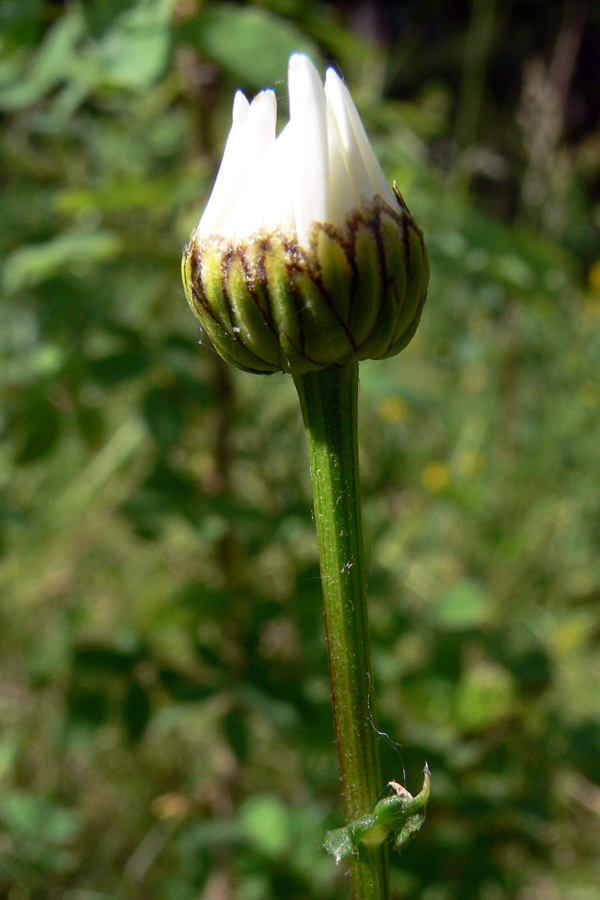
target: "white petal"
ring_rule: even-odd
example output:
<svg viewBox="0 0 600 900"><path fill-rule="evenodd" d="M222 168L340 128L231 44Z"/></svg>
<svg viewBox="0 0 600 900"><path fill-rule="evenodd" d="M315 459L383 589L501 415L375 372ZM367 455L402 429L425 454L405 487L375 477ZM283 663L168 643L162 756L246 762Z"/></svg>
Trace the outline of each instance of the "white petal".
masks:
<svg viewBox="0 0 600 900"><path fill-rule="evenodd" d="M331 68L327 72L325 87L327 103L331 116L335 121L340 138L346 169L353 188L356 204L360 208L363 204L372 200L375 193L375 189L357 142L341 88L341 80L335 74Z"/></svg>
<svg viewBox="0 0 600 900"><path fill-rule="evenodd" d="M248 114L247 133L247 145L245 149L246 167L245 182L244 186L245 190L251 189L256 186L256 178L271 147L275 143L276 130L277 107L275 93L271 90L266 90L258 94L251 103Z"/></svg>
<svg viewBox="0 0 600 900"><path fill-rule="evenodd" d="M302 54L295 54L289 59L288 82L290 109L290 124L293 135L293 187L296 227L299 243L307 244L311 226L314 221L324 221L327 213L328 185L328 162L326 105L322 82L316 69L308 57Z"/></svg>
<svg viewBox="0 0 600 900"><path fill-rule="evenodd" d="M355 191L347 169L344 150L336 119L330 107L327 108L329 171L329 193L326 220L335 226L343 227L349 214L355 209L361 207L361 197Z"/></svg>
<svg viewBox="0 0 600 900"><path fill-rule="evenodd" d="M199 223L197 232L199 237L206 237L212 234L221 233L223 223L243 190L245 165L246 130L249 108L248 100L241 91L237 91L234 98L231 127L221 163L212 192Z"/></svg>
<svg viewBox="0 0 600 900"><path fill-rule="evenodd" d="M277 108L275 94L271 90L261 92L253 99L248 112L245 134L243 191L223 224L222 231L226 236L235 241L240 240L260 230L262 226L264 208L263 187L262 183L265 159L275 142Z"/></svg>
<svg viewBox="0 0 600 900"><path fill-rule="evenodd" d="M264 165L263 184L264 188L263 197L263 226L267 232L282 229L286 231L295 230L296 223L293 184L294 180L293 165L294 156L293 139L293 131L288 122L277 138L266 159Z"/></svg>
<svg viewBox="0 0 600 900"><path fill-rule="evenodd" d="M378 194L392 206L397 205L394 196L373 150L350 92L334 70L330 68L326 74L325 92L337 121L347 155L347 164L356 168L355 172L351 169L349 173L356 186L360 186L361 194L369 196L362 186L365 182L365 171L371 185L371 196ZM357 151L362 160L362 166L358 166Z"/></svg>

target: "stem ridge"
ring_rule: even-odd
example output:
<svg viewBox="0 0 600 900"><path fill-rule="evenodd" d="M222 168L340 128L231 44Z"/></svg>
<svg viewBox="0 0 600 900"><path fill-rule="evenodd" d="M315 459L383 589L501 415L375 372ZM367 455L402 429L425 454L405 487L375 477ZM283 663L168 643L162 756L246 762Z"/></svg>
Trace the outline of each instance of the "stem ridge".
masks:
<svg viewBox="0 0 600 900"><path fill-rule="evenodd" d="M370 701L371 685L371 664L362 527L358 449L358 362L299 375L294 378L301 404L309 451L323 590L334 719L346 826L372 812L377 803L381 774L377 732L374 725ZM361 843L350 857L354 900L390 900L387 848L383 842L374 847Z"/></svg>

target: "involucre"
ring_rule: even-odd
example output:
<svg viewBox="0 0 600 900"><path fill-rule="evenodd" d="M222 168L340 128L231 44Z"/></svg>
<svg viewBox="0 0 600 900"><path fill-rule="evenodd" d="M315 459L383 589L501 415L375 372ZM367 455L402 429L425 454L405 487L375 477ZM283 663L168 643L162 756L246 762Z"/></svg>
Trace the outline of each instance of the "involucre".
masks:
<svg viewBox="0 0 600 900"><path fill-rule="evenodd" d="M250 104L240 91L235 96L232 126L215 186L198 226L183 254L183 278L187 299L216 350L226 359L242 369L260 373L283 371L293 375L364 359L390 357L404 348L415 333L427 293L429 265L423 237L397 189L391 189L374 154L349 91L334 70L328 69L325 86L307 56L294 54L289 65L290 121L276 138L276 101L273 91L263 91Z"/></svg>

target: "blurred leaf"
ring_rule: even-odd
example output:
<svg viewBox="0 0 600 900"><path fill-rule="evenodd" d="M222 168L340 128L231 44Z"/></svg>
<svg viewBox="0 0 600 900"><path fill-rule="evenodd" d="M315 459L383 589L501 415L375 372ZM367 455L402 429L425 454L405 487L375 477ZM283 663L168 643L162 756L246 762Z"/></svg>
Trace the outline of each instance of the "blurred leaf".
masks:
<svg viewBox="0 0 600 900"><path fill-rule="evenodd" d="M24 792L13 791L0 801L0 819L6 828L15 833L32 837L57 847L71 842L76 838L81 828L81 821L77 815L63 806L49 799Z"/></svg>
<svg viewBox="0 0 600 900"><path fill-rule="evenodd" d="M206 643L200 640L194 640L194 649L201 661L212 667L219 669L228 669L227 663L222 659L221 655ZM229 596L224 599L229 605Z"/></svg>
<svg viewBox="0 0 600 900"><path fill-rule="evenodd" d="M578 768L585 776L596 784L600 784L600 719L587 719L576 724L570 729L569 740L570 756L576 764Z"/></svg>
<svg viewBox="0 0 600 900"><path fill-rule="evenodd" d="M119 252L122 243L116 235L105 232L86 233L82 228L61 235L43 244L18 248L6 259L2 276L3 287L9 295L33 287L67 269L85 271L86 267L112 260Z"/></svg>
<svg viewBox="0 0 600 900"><path fill-rule="evenodd" d="M459 683L456 699L456 719L459 726L467 731L478 731L486 729L504 719L511 713L513 701L513 683L509 674L504 668L494 664L482 661L471 666Z"/></svg>
<svg viewBox="0 0 600 900"><path fill-rule="evenodd" d="M171 38L169 26L169 16L175 0L149 0L139 3L122 13L112 24L110 30L106 32L96 48L97 58L105 70L111 83L121 88L136 90L148 87L162 74L167 63Z"/></svg>
<svg viewBox="0 0 600 900"><path fill-rule="evenodd" d="M147 691L134 679L128 679L123 708L123 719L128 738L133 742L138 741L143 735L150 721L151 711L150 699Z"/></svg>
<svg viewBox="0 0 600 900"><path fill-rule="evenodd" d="M122 505L122 510L130 519L140 534L149 538L156 535L162 526L164 516L168 514L177 514L197 524L204 504L193 479L187 472L169 465L164 460L157 460L153 469L141 486Z"/></svg>
<svg viewBox="0 0 600 900"><path fill-rule="evenodd" d="M161 681L166 691L176 700L184 702L194 702L206 699L215 693L216 687L212 685L208 686L199 682L194 678L182 672L170 668L162 667L159 672Z"/></svg>
<svg viewBox="0 0 600 900"><path fill-rule="evenodd" d="M153 436L159 444L165 447L171 446L177 443L181 435L184 424L184 418L181 406L181 393L175 388L163 388L153 387L146 393L142 406L146 422Z"/></svg>
<svg viewBox="0 0 600 900"><path fill-rule="evenodd" d="M179 384L182 391L194 402L201 408L205 408L215 404L216 399L214 389L193 372L187 371L179 371L178 376Z"/></svg>
<svg viewBox="0 0 600 900"><path fill-rule="evenodd" d="M240 763L243 764L247 762L250 744L250 739L246 714L242 707L238 705L227 712L222 721L224 732L232 749Z"/></svg>
<svg viewBox="0 0 600 900"><path fill-rule="evenodd" d="M70 75L75 64L77 43L84 34L85 26L78 6L72 5L66 13L57 21L49 32L30 66L24 71L15 72L15 83L5 85L0 88L0 109L11 110L28 106L38 101L49 91Z"/></svg>
<svg viewBox="0 0 600 900"><path fill-rule="evenodd" d="M204 619L217 618L231 601L231 596L228 591L216 589L200 580L194 580L183 585L174 598L174 602L183 606L203 616Z"/></svg>
<svg viewBox="0 0 600 900"><path fill-rule="evenodd" d="M79 685L73 684L67 696L67 704L69 715L74 723L82 723L96 728L107 721L110 709L109 698L105 690L99 689L89 689Z"/></svg>
<svg viewBox="0 0 600 900"><path fill-rule="evenodd" d="M127 674L143 658L143 648L133 639L129 645L120 647L97 643L89 643L81 644L75 648L73 661L75 666L98 674L114 674L118 675Z"/></svg>
<svg viewBox="0 0 600 900"><path fill-rule="evenodd" d="M94 38L100 38L113 24L119 15L134 5L135 0L87 0L82 5L81 10L85 20L88 29Z"/></svg>
<svg viewBox="0 0 600 900"><path fill-rule="evenodd" d="M449 589L438 602L432 605L431 612L435 621L441 628L456 631L480 628L490 623L493 613L493 606L490 599L478 584L468 581L463 581Z"/></svg>
<svg viewBox="0 0 600 900"><path fill-rule="evenodd" d="M17 758L19 750L19 742L14 734L3 737L0 741L0 783L8 778L12 772L14 764Z"/></svg>
<svg viewBox="0 0 600 900"><path fill-rule="evenodd" d="M21 2L5 4L0 8L0 28L3 38L4 47L8 52L0 62L0 84L14 79L6 77L4 68L8 63L8 68L12 69L10 62L17 62L19 54L12 52L38 43L44 30L44 10L45 0L21 0Z"/></svg>
<svg viewBox="0 0 600 900"><path fill-rule="evenodd" d="M499 653L498 657L517 680L522 691L540 692L546 689L551 685L553 676L553 667L549 654L542 648L532 648L518 653ZM500 635L498 641L504 651L506 640L504 635Z"/></svg>
<svg viewBox="0 0 600 900"><path fill-rule="evenodd" d="M263 678L261 680L261 686L257 687L250 684L244 686L243 696L249 708L255 710L283 730L293 730L297 728L300 720L299 711L289 700L283 700L266 692L262 687Z"/></svg>
<svg viewBox="0 0 600 900"><path fill-rule="evenodd" d="M157 175L149 182L147 178L133 172L126 175L119 171L110 181L103 182L97 187L79 187L62 190L54 199L55 208L62 214L72 216L80 214L93 214L99 211L106 214L127 213L137 209L145 211L150 216L157 218L163 210L170 210L181 202L181 197L187 198L190 188L170 173L166 175ZM195 181L192 187L196 187Z"/></svg>
<svg viewBox="0 0 600 900"><path fill-rule="evenodd" d="M241 826L247 838L263 853L268 857L275 858L282 856L287 850L291 837L288 811L275 796L265 796L252 797L245 802L240 812Z"/></svg>
<svg viewBox="0 0 600 900"><path fill-rule="evenodd" d="M105 436L105 422L103 414L99 408L85 404L79 403L76 410L77 422L81 433L88 446L93 447L97 447L101 445Z"/></svg>
<svg viewBox="0 0 600 900"><path fill-rule="evenodd" d="M16 455L17 462L21 464L31 464L48 455L58 443L62 432L62 417L56 405L47 397L35 391L30 394L27 398L20 412L18 425L19 437L18 449Z"/></svg>
<svg viewBox="0 0 600 900"><path fill-rule="evenodd" d="M197 38L199 46L209 57L225 69L233 78L253 89L263 89L269 86L273 87L286 78L289 56L295 52L303 52L308 54L317 66L321 65L320 55L316 47L305 34L288 21L258 7L247 7L232 3L228 4L212 4L203 12L197 22Z"/></svg>
<svg viewBox="0 0 600 900"><path fill-rule="evenodd" d="M148 366L148 361L143 351L139 347L90 360L90 369L92 377L104 386L112 386L136 377L142 374Z"/></svg>

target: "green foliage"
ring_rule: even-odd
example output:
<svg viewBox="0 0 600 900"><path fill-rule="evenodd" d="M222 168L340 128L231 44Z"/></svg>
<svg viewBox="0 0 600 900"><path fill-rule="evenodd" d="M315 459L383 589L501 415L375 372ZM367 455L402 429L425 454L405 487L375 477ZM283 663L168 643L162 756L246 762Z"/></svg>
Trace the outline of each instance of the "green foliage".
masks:
<svg viewBox="0 0 600 900"><path fill-rule="evenodd" d="M392 835L394 840L394 849L398 851L419 831L425 820L425 808L430 795L430 772L426 765L424 775L424 784L421 792L415 798L403 787L395 783L389 783L395 788L396 793L379 801L371 814L363 816L344 827L327 833L324 846L327 851L333 855L337 863L350 856L358 854L362 846L378 846Z"/></svg>
<svg viewBox="0 0 600 900"><path fill-rule="evenodd" d="M279 17L275 17L267 10L256 7L246 7L235 4L210 4L194 22L194 37L199 48L213 61L218 64L241 84L256 92L268 85L274 85L281 82L282 73L286 73L289 56L295 52L308 53L317 65L320 61L320 55L316 45L301 29Z"/></svg>
<svg viewBox="0 0 600 900"><path fill-rule="evenodd" d="M335 59L354 90L390 180L396 179L426 237L432 264L430 296L417 337L397 359L361 365L361 443L373 648L373 707L382 736L384 780L416 782L426 759L434 777L425 826L406 852L392 861L395 896L415 900L529 900L533 897L592 898L600 889L597 816L600 785L600 675L598 660L600 573L600 387L600 281L594 138L553 148L554 171L565 173L535 210L520 199L520 177L534 165L516 131L518 92L485 82L477 141L492 157L458 148L448 170L439 163L451 142L463 33L442 30L416 53L420 31L415 19L386 49L357 36L329 6L291 1L247 5L108 0L65 4L30 0L1 4L0 375L0 896L16 900L195 900L347 897L347 878L322 849L324 834L342 825L306 453L293 386L282 376L256 377L230 372L200 340L180 287L180 252L201 213L228 129L233 87L282 89L289 48L316 48L315 58ZM501 18L491 45L493 77L513 77L515 43ZM500 175L481 174L473 159L501 160Z"/></svg>

